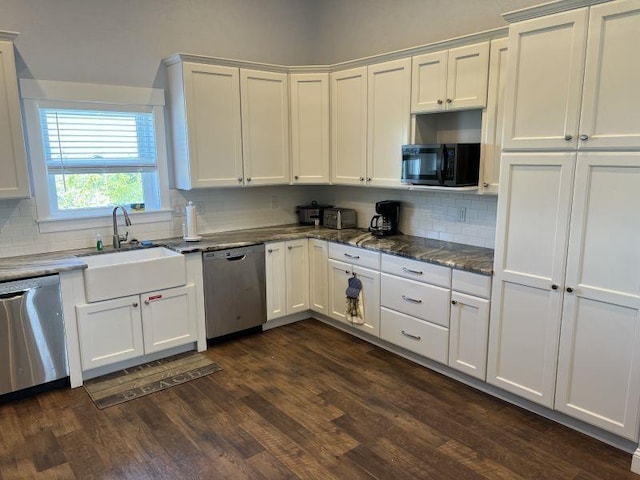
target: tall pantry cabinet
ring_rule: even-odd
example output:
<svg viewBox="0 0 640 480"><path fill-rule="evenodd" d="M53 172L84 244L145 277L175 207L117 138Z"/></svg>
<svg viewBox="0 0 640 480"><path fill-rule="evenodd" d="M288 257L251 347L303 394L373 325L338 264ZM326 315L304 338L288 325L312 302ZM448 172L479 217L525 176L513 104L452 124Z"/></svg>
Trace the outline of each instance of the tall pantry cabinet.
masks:
<svg viewBox="0 0 640 480"><path fill-rule="evenodd" d="M487 378L490 383L631 440L638 440L640 399L640 215L640 151L640 126L640 98L634 93L640 83L640 66L633 51L640 38L640 0L621 0L516 23L510 28L504 139L498 203L497 236Z"/></svg>

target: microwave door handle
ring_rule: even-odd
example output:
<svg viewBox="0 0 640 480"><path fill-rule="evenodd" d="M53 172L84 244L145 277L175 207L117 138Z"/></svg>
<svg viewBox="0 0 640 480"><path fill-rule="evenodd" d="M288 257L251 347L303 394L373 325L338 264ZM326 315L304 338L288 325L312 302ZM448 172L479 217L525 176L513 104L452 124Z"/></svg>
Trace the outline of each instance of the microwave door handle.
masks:
<svg viewBox="0 0 640 480"><path fill-rule="evenodd" d="M445 165L446 147L443 146L438 153L438 166L436 174L439 185L444 185L445 181L444 177L445 169Z"/></svg>

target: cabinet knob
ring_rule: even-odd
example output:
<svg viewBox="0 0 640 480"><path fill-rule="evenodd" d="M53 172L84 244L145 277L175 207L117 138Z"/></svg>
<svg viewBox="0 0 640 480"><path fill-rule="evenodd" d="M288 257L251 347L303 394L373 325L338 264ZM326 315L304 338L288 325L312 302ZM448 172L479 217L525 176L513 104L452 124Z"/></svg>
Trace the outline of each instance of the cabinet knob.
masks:
<svg viewBox="0 0 640 480"><path fill-rule="evenodd" d="M569 294L570 293L574 292L574 289L571 287L567 287L566 290Z"/></svg>
<svg viewBox="0 0 640 480"><path fill-rule="evenodd" d="M485 182L483 182L483 186L484 188L488 188L489 187L489 183Z"/></svg>
<svg viewBox="0 0 640 480"><path fill-rule="evenodd" d="M273 249L268 249L267 251L268 253L272 253L273 251Z"/></svg>
<svg viewBox="0 0 640 480"><path fill-rule="evenodd" d="M293 248L294 247L290 245L289 247L288 245L288 250L292 250Z"/></svg>
<svg viewBox="0 0 640 480"><path fill-rule="evenodd" d="M552 290L556 290L560 287L558 285L554 284L552 284L551 287Z"/></svg>
<svg viewBox="0 0 640 480"><path fill-rule="evenodd" d="M448 104L452 103L452 99L448 98L447 99L446 101Z"/></svg>
<svg viewBox="0 0 640 480"><path fill-rule="evenodd" d="M367 177L367 182L370 182L372 180L371 177Z"/></svg>
<svg viewBox="0 0 640 480"><path fill-rule="evenodd" d="M252 178L251 180L251 177L247 177L247 182L251 182Z"/></svg>
<svg viewBox="0 0 640 480"><path fill-rule="evenodd" d="M149 300L145 300L144 303L145 305L149 305L150 304Z"/></svg>
<svg viewBox="0 0 640 480"><path fill-rule="evenodd" d="M364 177L360 177L359 181L360 179L360 182L362 182L364 181Z"/></svg>
<svg viewBox="0 0 640 480"><path fill-rule="evenodd" d="M589 136L585 134L581 134L579 138L580 138L581 141L587 141L589 138Z"/></svg>
<svg viewBox="0 0 640 480"><path fill-rule="evenodd" d="M133 302L132 305L132 307L136 308L138 307L138 303L137 302Z"/></svg>
<svg viewBox="0 0 640 480"><path fill-rule="evenodd" d="M298 174L297 176L296 174L294 177L295 180L298 180L299 178Z"/></svg>
<svg viewBox="0 0 640 480"><path fill-rule="evenodd" d="M568 134L564 136L564 140L567 141L571 141L573 137L571 137L573 136Z"/></svg>
<svg viewBox="0 0 640 480"><path fill-rule="evenodd" d="M457 303L457 301L455 300L451 300L451 304L454 305L458 304Z"/></svg>
<svg viewBox="0 0 640 480"><path fill-rule="evenodd" d="M350 274L352 273L348 270L345 270L345 274L349 275Z"/></svg>
<svg viewBox="0 0 640 480"><path fill-rule="evenodd" d="M439 105L443 104L443 101L440 99L438 99L437 102Z"/></svg>
<svg viewBox="0 0 640 480"><path fill-rule="evenodd" d="M242 177L238 177L238 182L242 182L243 178Z"/></svg>

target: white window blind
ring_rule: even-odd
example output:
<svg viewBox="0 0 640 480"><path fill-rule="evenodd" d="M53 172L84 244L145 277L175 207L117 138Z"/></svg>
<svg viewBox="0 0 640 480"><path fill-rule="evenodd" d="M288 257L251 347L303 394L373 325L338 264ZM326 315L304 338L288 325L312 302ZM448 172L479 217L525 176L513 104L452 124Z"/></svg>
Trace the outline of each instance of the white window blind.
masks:
<svg viewBox="0 0 640 480"><path fill-rule="evenodd" d="M153 113L143 112L40 108L40 119L46 167L49 174L68 174L110 172L147 172L156 170L157 160L154 118Z"/></svg>

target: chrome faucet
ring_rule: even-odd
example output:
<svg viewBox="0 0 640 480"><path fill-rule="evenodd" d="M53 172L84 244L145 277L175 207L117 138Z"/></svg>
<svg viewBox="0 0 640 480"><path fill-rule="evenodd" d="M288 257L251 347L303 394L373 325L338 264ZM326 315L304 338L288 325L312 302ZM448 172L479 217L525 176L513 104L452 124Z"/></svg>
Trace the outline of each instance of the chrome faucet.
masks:
<svg viewBox="0 0 640 480"><path fill-rule="evenodd" d="M120 248L122 242L126 242L128 237L128 231L123 235L119 235L117 222L116 215L118 208L121 209L124 216L126 226L131 226L131 221L127 212L124 206L120 205L114 208L112 213L113 221L113 246L116 250Z"/></svg>

